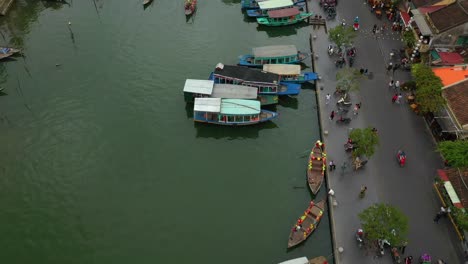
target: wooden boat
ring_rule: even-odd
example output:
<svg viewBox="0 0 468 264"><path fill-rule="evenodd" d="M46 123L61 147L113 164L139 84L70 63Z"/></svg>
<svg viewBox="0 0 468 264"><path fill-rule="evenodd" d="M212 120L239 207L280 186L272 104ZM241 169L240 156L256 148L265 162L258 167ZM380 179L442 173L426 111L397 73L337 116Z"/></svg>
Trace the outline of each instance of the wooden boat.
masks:
<svg viewBox="0 0 468 264"><path fill-rule="evenodd" d="M259 2L270 1L272 0L241 0L241 8L242 10L246 10L259 9ZM305 0L292 0L295 5L302 3L306 4L305 3Z"/></svg>
<svg viewBox="0 0 468 264"><path fill-rule="evenodd" d="M278 264L328 264L327 260L325 257L321 256L309 260L307 257L302 257L285 261Z"/></svg>
<svg viewBox="0 0 468 264"><path fill-rule="evenodd" d="M314 195L318 192L322 184L327 164L326 163L326 155L324 152L324 144L319 140L318 140L312 150L309 158L307 172L307 181L310 189Z"/></svg>
<svg viewBox="0 0 468 264"><path fill-rule="evenodd" d="M257 87L259 95L295 95L299 94L301 88L300 84L290 83L280 83L280 76L276 74L266 72L256 69L238 66L226 65L218 63L213 74L209 76L217 83L239 84L247 86Z"/></svg>
<svg viewBox="0 0 468 264"><path fill-rule="evenodd" d="M295 64L299 63L305 59L309 57L309 54L303 53L297 50L296 45L274 45L270 46L257 47L251 49L253 54L241 55L239 61L239 65L243 66L256 67L263 67L264 64Z"/></svg>
<svg viewBox="0 0 468 264"><path fill-rule="evenodd" d="M215 84L213 80L203 80L187 79L184 86L184 97L185 101L189 103L194 102L194 98L212 98L235 99L248 99L253 100L257 99L258 89L259 88L240 85L226 84Z"/></svg>
<svg viewBox="0 0 468 264"><path fill-rule="evenodd" d="M21 50L7 47L0 47L0 60L3 59L7 58L16 54L19 54Z"/></svg>
<svg viewBox="0 0 468 264"><path fill-rule="evenodd" d="M232 99L210 98L195 98L194 109L194 121L222 125L237 126L246 125L250 125L268 121L276 118L278 114L271 111L260 109L260 102L255 100Z"/></svg>
<svg viewBox="0 0 468 264"><path fill-rule="evenodd" d="M291 8L268 11L268 17L257 17L257 23L261 25L270 26L283 26L295 24L304 21L313 15L312 13L301 12L296 6Z"/></svg>
<svg viewBox="0 0 468 264"><path fill-rule="evenodd" d="M197 4L197 0L185 0L184 7L185 11L185 15L187 16L191 15L195 12Z"/></svg>
<svg viewBox="0 0 468 264"><path fill-rule="evenodd" d="M315 203L311 200L310 204L304 213L297 221L293 227L290 234L288 242L288 248L293 247L301 243L307 239L317 227L321 219L324 212L325 207L325 200Z"/></svg>
<svg viewBox="0 0 468 264"><path fill-rule="evenodd" d="M263 71L269 72L280 75L280 82L302 83L316 80L318 77L316 73L312 72L307 72L301 73L301 65L281 64L264 64L263 67Z"/></svg>
<svg viewBox="0 0 468 264"><path fill-rule="evenodd" d="M251 9L246 11L248 17L264 17L268 16L268 11L281 9L288 8L295 6L297 6L300 10L304 11L305 6L305 2L297 2L295 3L291 0L270 0L268 1L259 2L258 4L259 8L257 9Z"/></svg>
<svg viewBox="0 0 468 264"><path fill-rule="evenodd" d="M143 0L143 6L146 7L154 1L152 0Z"/></svg>

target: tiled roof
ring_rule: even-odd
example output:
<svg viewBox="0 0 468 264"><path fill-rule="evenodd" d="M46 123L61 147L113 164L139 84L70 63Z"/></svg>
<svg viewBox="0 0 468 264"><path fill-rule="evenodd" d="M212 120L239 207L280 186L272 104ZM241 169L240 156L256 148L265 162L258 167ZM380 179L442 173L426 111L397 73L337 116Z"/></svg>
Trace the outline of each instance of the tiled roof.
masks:
<svg viewBox="0 0 468 264"><path fill-rule="evenodd" d="M448 86L455 83L459 82L463 80L468 79L468 69L463 69L463 68L459 66L457 67L448 67L432 68L432 70L436 76L437 76L441 79L444 86Z"/></svg>
<svg viewBox="0 0 468 264"><path fill-rule="evenodd" d="M460 170L452 168L444 170L445 173L448 179L451 183L460 201L464 208L468 208L468 190L465 184L465 183L468 184L468 170Z"/></svg>
<svg viewBox="0 0 468 264"><path fill-rule="evenodd" d="M450 109L460 126L464 128L468 126L468 80L463 81L444 88L442 92L443 97L447 100L447 105Z"/></svg>
<svg viewBox="0 0 468 264"><path fill-rule="evenodd" d="M442 1L440 0L411 0L412 4L417 8L425 6L430 6L435 5L440 2Z"/></svg>
<svg viewBox="0 0 468 264"><path fill-rule="evenodd" d="M468 22L468 13L464 10L468 10L468 1L462 0L463 1L453 3L453 4L447 6L428 14L427 15L432 23L432 25L435 29L437 33L443 32L449 29L463 24Z"/></svg>

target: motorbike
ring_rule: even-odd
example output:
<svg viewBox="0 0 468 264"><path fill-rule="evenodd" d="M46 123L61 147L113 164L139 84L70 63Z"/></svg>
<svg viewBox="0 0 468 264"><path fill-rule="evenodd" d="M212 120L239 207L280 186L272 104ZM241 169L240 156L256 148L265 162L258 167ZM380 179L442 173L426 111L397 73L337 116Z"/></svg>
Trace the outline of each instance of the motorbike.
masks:
<svg viewBox="0 0 468 264"><path fill-rule="evenodd" d="M359 228L356 233L356 239L358 243L358 247L361 248L364 242L364 233L362 229L360 228Z"/></svg>
<svg viewBox="0 0 468 264"><path fill-rule="evenodd" d="M344 147L346 152L350 152L357 148L357 145L355 143L351 143L347 142L349 143L344 144Z"/></svg>
<svg viewBox="0 0 468 264"><path fill-rule="evenodd" d="M359 28L359 19L357 16L354 20L353 27L356 32Z"/></svg>
<svg viewBox="0 0 468 264"><path fill-rule="evenodd" d="M338 112L340 114L345 114L349 112L349 109L345 109L345 108L338 107L337 113Z"/></svg>
<svg viewBox="0 0 468 264"><path fill-rule="evenodd" d="M396 157L398 162L400 166L400 167L404 167L406 162L406 155L404 151L400 150L398 150Z"/></svg>
<svg viewBox="0 0 468 264"><path fill-rule="evenodd" d="M341 106L350 107L352 104L346 93L343 97L338 100L336 104L338 105L336 106Z"/></svg>
<svg viewBox="0 0 468 264"><path fill-rule="evenodd" d="M342 68L345 63L345 61L344 57L340 57L339 59L335 61L336 68L337 67Z"/></svg>
<svg viewBox="0 0 468 264"><path fill-rule="evenodd" d="M332 56L334 52L334 49L332 45L330 43L328 46L328 52L329 56Z"/></svg>
<svg viewBox="0 0 468 264"><path fill-rule="evenodd" d="M394 246L391 250L392 258L394 263L401 263L401 257L399 253L397 248L395 247Z"/></svg>
<svg viewBox="0 0 468 264"><path fill-rule="evenodd" d="M355 57L356 53L356 48L354 47L347 49L347 56L351 57Z"/></svg>
<svg viewBox="0 0 468 264"><path fill-rule="evenodd" d="M384 251L386 246L390 246L390 243L385 239L378 239L377 242L378 248L378 252L380 256L383 256L384 255Z"/></svg>
<svg viewBox="0 0 468 264"><path fill-rule="evenodd" d="M354 57L349 57L349 61L348 59L349 63L349 67L352 67L354 62Z"/></svg>
<svg viewBox="0 0 468 264"><path fill-rule="evenodd" d="M341 116L340 118L336 120L336 123L341 124L349 124L351 122L351 118L349 118Z"/></svg>

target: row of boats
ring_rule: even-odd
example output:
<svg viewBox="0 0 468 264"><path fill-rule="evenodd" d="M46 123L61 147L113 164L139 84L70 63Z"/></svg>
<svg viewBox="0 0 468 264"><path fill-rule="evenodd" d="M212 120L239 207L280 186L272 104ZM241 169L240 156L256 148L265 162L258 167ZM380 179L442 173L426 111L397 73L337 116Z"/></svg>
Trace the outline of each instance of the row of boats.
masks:
<svg viewBox="0 0 468 264"><path fill-rule="evenodd" d="M294 24L306 20L314 14L307 12L305 0L241 0L241 8L246 11L247 16L256 18L258 24L268 26L282 26Z"/></svg>
<svg viewBox="0 0 468 264"><path fill-rule="evenodd" d="M277 45L254 48L252 54L240 56L239 65L225 65L219 62L209 76L208 80L187 79L184 86L184 98L187 103L194 103L194 121L214 124L235 126L240 125L249 125L268 121L277 117L278 113L261 108L261 106L278 104L279 96L293 96L299 94L302 83L313 81L317 79L317 74L310 72L301 72L301 66L296 64L307 58L293 45ZM260 66L263 69L255 69Z"/></svg>

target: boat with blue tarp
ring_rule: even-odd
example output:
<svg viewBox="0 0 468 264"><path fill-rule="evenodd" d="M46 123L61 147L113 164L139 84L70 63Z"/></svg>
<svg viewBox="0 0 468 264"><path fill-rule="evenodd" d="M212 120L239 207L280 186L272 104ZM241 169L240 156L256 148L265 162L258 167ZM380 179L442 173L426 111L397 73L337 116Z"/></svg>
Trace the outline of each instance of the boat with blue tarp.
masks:
<svg viewBox="0 0 468 264"><path fill-rule="evenodd" d="M280 75L280 82L303 83L316 80L318 79L317 73L312 72L301 72L301 65L285 64L264 64L263 67L263 71L272 73Z"/></svg>
<svg viewBox="0 0 468 264"><path fill-rule="evenodd" d="M298 51L295 45L273 45L269 46L258 47L252 48L252 54L241 55L239 59L239 66L259 67L263 67L264 64L297 64L309 57L309 54Z"/></svg>
<svg viewBox="0 0 468 264"><path fill-rule="evenodd" d="M259 9L259 3L261 2L270 1L272 0L241 0L241 9L244 10ZM300 3L304 3L305 5L305 0L292 0L295 5L299 4Z"/></svg>
<svg viewBox="0 0 468 264"><path fill-rule="evenodd" d="M262 70L239 66L227 65L219 63L216 67L214 72L211 74L209 79L213 80L217 83L237 84L254 87L258 87L260 95L295 95L299 94L301 88L300 84L290 83L284 83L280 82L280 76L276 74L262 71Z"/></svg>
<svg viewBox="0 0 468 264"><path fill-rule="evenodd" d="M197 122L209 123L213 124L234 126L251 125L272 120L278 116L278 113L262 109L259 101L254 100L236 99L206 98L195 98L194 109L194 121Z"/></svg>
<svg viewBox="0 0 468 264"><path fill-rule="evenodd" d="M295 3L291 0L270 0L268 1L259 2L258 4L259 8L257 9L251 9L246 11L248 17L264 17L268 16L268 11L281 9L288 8L295 6L297 6L300 10L304 11L305 6L305 2L297 2Z"/></svg>
<svg viewBox="0 0 468 264"><path fill-rule="evenodd" d="M302 12L296 7L289 8L276 10L271 10L267 12L268 16L266 17L257 17L257 22L259 25L272 26L283 26L295 24L304 21L313 15L313 13Z"/></svg>
<svg viewBox="0 0 468 264"><path fill-rule="evenodd" d="M20 52L20 50L18 49L6 47L0 47L0 60L3 59L7 58L16 54L19 54Z"/></svg>
<svg viewBox="0 0 468 264"><path fill-rule="evenodd" d="M195 98L212 98L235 99L247 99L254 100L258 98L258 88L240 85L226 84L215 84L213 80L207 80L187 79L185 83L183 91L185 101L189 103L193 103Z"/></svg>

